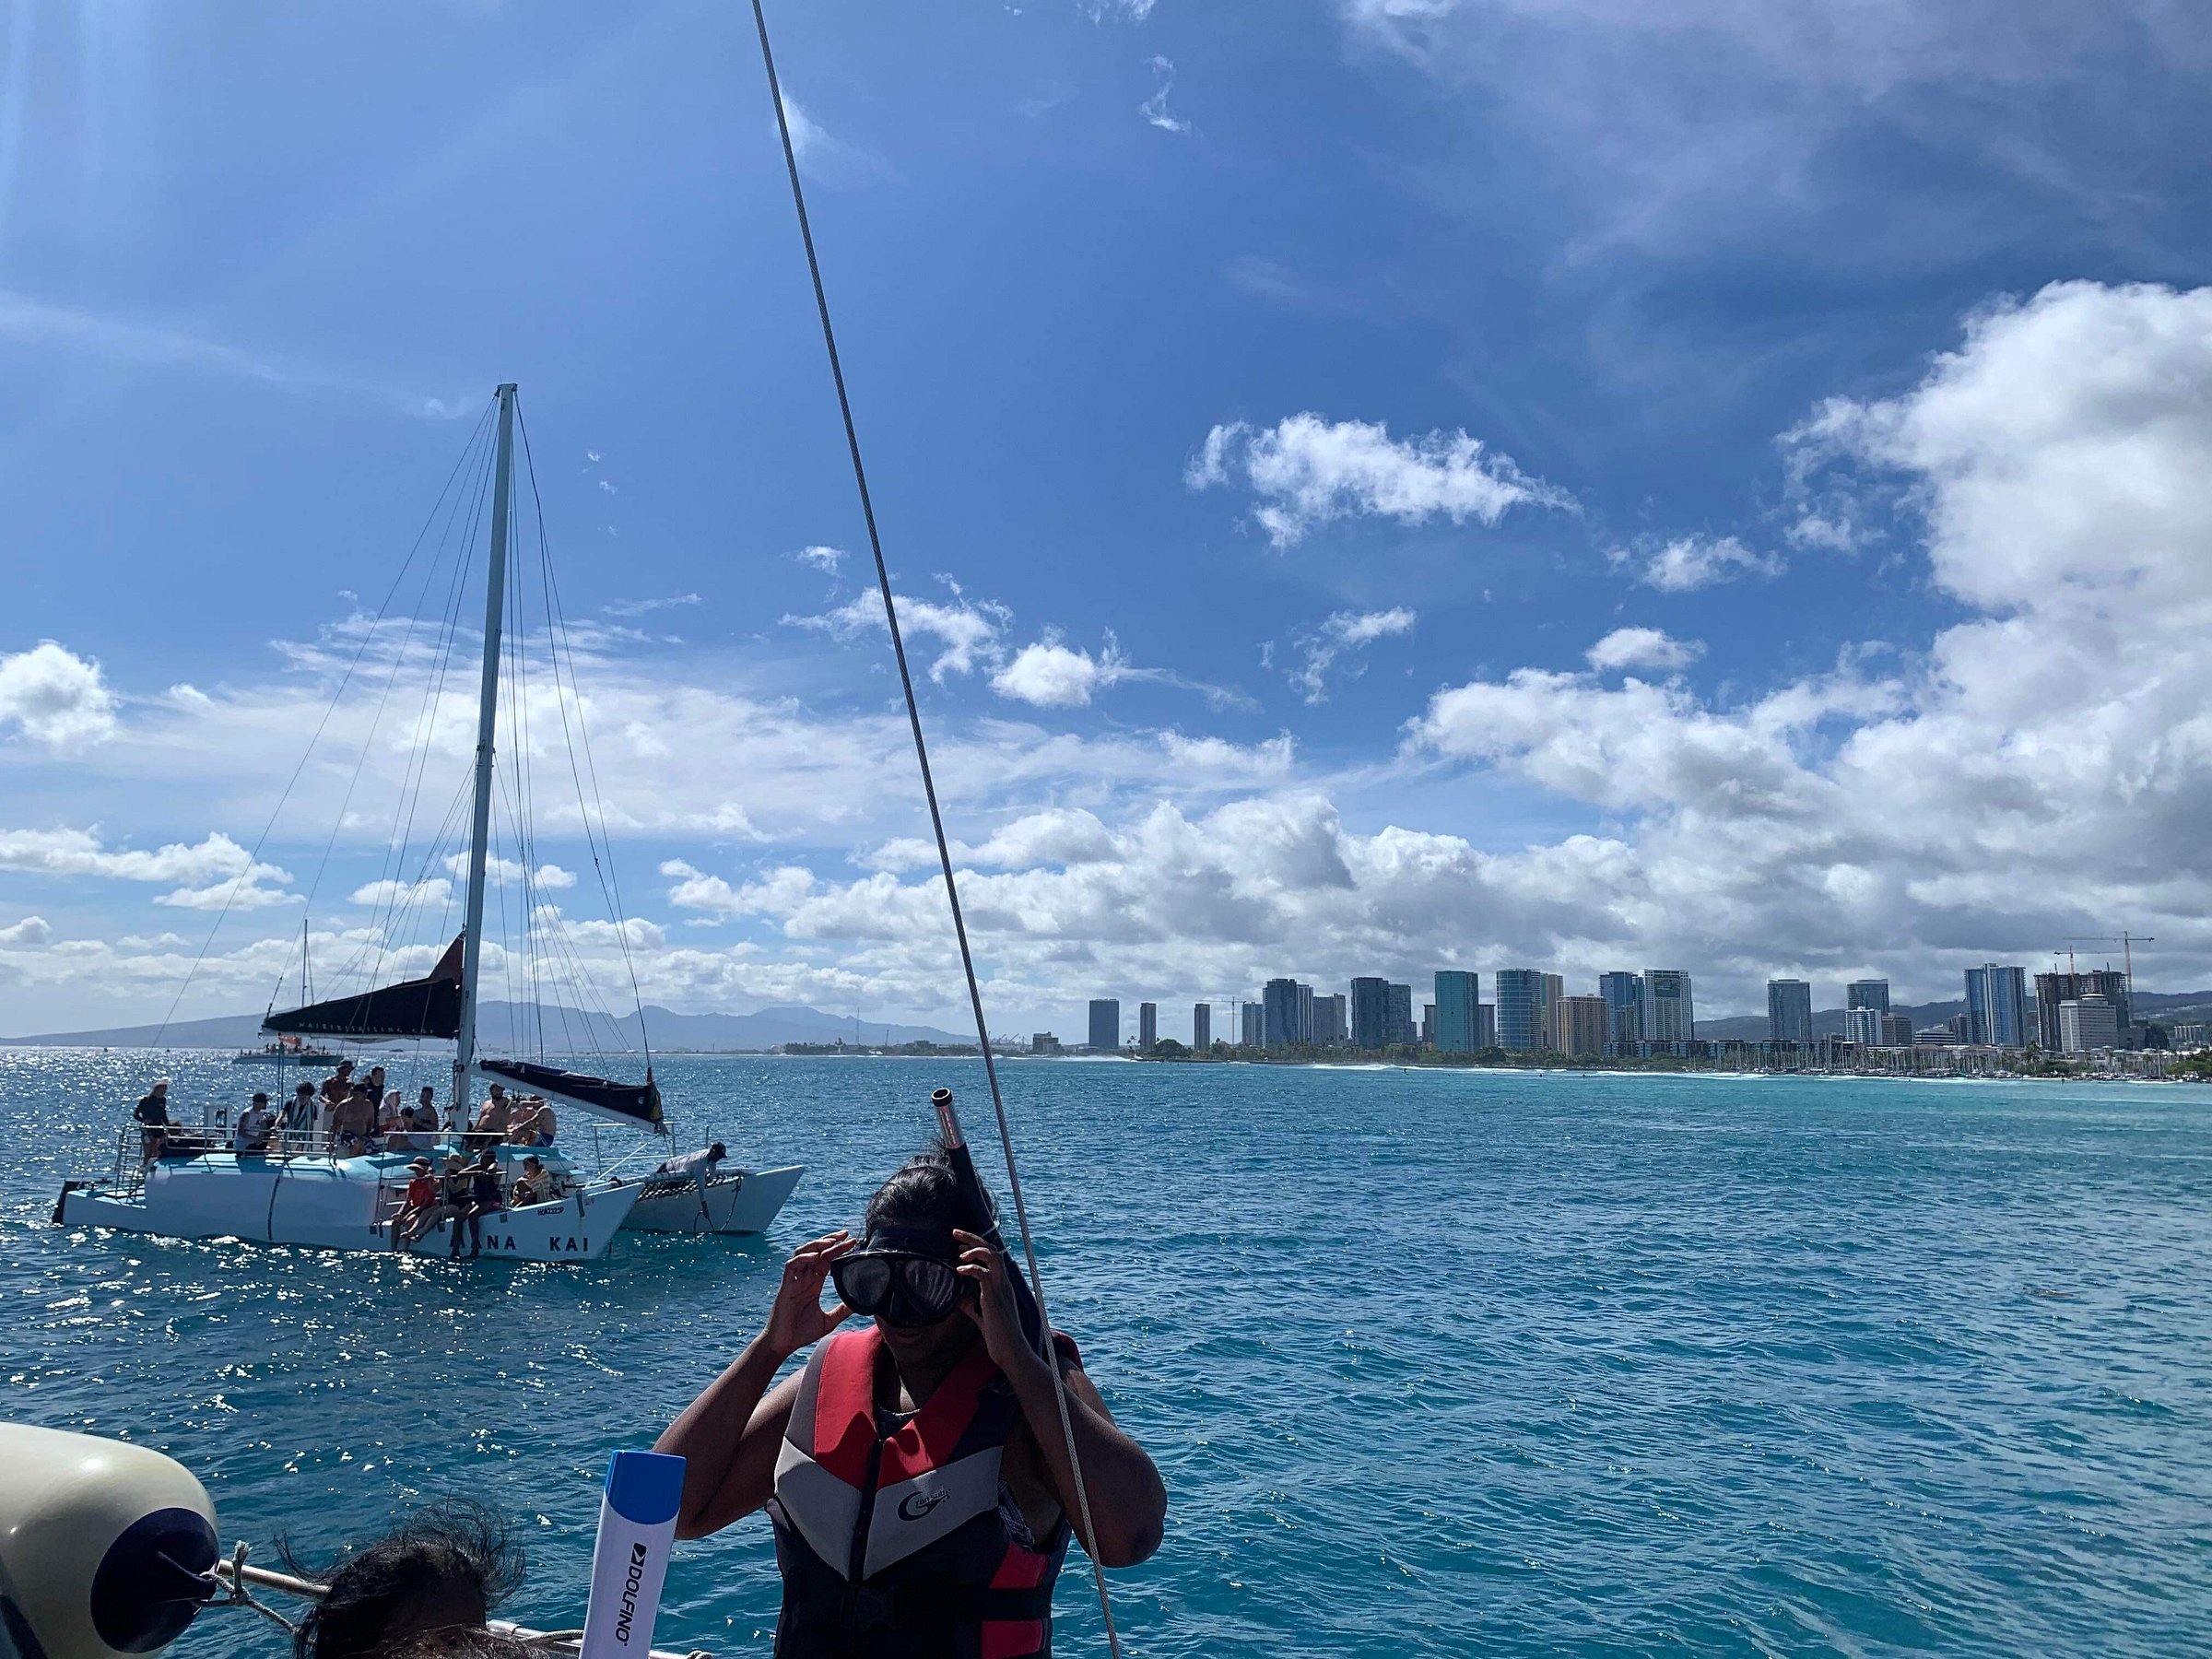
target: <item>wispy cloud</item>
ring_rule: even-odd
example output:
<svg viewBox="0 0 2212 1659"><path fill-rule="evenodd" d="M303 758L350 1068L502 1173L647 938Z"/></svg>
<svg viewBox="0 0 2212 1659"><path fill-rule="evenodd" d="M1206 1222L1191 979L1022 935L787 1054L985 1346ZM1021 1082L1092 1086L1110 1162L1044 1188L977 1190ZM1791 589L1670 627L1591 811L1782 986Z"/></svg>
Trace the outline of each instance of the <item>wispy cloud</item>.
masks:
<svg viewBox="0 0 2212 1659"><path fill-rule="evenodd" d="M1164 56L1155 55L1147 61L1155 77L1155 91L1139 105L1139 111L1148 124L1164 131L1179 134L1188 133L1191 129L1190 121L1173 116L1168 111L1166 103L1176 81L1173 63Z"/></svg>
<svg viewBox="0 0 2212 1659"><path fill-rule="evenodd" d="M600 606L604 614L619 618L631 618L666 609L697 606L703 602L701 596L694 592L681 594L648 599L625 599L611 601Z"/></svg>
<svg viewBox="0 0 2212 1659"><path fill-rule="evenodd" d="M86 355L109 362L208 372L291 392L331 392L363 398L418 418L448 419L473 413L481 404L470 398L434 396L306 362L261 354L172 326L50 302L11 290L0 289L0 339L34 348Z"/></svg>
<svg viewBox="0 0 2212 1659"><path fill-rule="evenodd" d="M840 548L824 545L813 545L800 549L792 556L794 559L828 575L834 576L840 573L846 554Z"/></svg>
<svg viewBox="0 0 2212 1659"><path fill-rule="evenodd" d="M1303 691L1305 702L1312 706L1325 701L1327 675L1338 661L1383 638L1410 632L1417 619L1417 612L1403 606L1371 613L1337 612L1327 617L1312 634L1300 637L1295 642L1303 661L1288 674L1290 681ZM1355 666L1351 671L1355 678L1361 668Z"/></svg>
<svg viewBox="0 0 2212 1659"><path fill-rule="evenodd" d="M1253 514L1278 549L1295 544L1317 524L1356 514L1380 515L1411 526L1435 516L1494 526L1511 507L1527 505L1573 511L1575 503L1566 492L1522 472L1512 458L1493 452L1463 430L1432 431L1419 438L1394 441L1382 422L1331 421L1304 411L1262 429L1241 421L1215 426L1185 471L1186 483L1194 489L1243 483L1258 500Z"/></svg>
<svg viewBox="0 0 2212 1659"><path fill-rule="evenodd" d="M1735 537L1694 535L1664 540L1654 538L1607 552L1612 565L1631 570L1640 583L1668 593L1691 592L1746 575L1776 576L1785 568L1781 557L1749 548Z"/></svg>

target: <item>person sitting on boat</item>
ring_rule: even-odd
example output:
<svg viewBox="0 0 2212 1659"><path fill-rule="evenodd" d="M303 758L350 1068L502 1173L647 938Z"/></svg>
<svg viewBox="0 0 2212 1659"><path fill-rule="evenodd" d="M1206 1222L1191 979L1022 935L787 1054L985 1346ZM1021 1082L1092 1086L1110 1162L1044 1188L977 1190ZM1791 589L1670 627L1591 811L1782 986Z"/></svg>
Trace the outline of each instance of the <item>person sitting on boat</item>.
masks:
<svg viewBox="0 0 2212 1659"><path fill-rule="evenodd" d="M380 1064L371 1067L364 1082L372 1098L381 1101L384 1097L387 1087L385 1068Z"/></svg>
<svg viewBox="0 0 2212 1659"><path fill-rule="evenodd" d="M394 1222L394 1249L405 1250L418 1241L435 1224L440 1205L441 1184L433 1174L430 1159L418 1155L408 1165L410 1177L405 1192L402 1208Z"/></svg>
<svg viewBox="0 0 2212 1659"><path fill-rule="evenodd" d="M547 1147L553 1145L557 1129L557 1120L550 1107L542 1098L528 1097L516 1100L508 1132L509 1143L520 1146Z"/></svg>
<svg viewBox="0 0 2212 1659"><path fill-rule="evenodd" d="M420 1089L418 1102L411 1114L410 1126L416 1136L418 1146L425 1149L434 1146L439 1126L434 1087L427 1085Z"/></svg>
<svg viewBox="0 0 2212 1659"><path fill-rule="evenodd" d="M167 1077L157 1077L134 1107L133 1117L141 1125L143 1163L149 1165L158 1159L172 1127L168 1108L168 1092L171 1081Z"/></svg>
<svg viewBox="0 0 2212 1659"><path fill-rule="evenodd" d="M529 1155L524 1159L521 1171L513 1183L509 1195L510 1207L519 1207L546 1201L552 1196L545 1166L535 1155Z"/></svg>
<svg viewBox="0 0 2212 1659"><path fill-rule="evenodd" d="M253 1096L249 1107L240 1114L233 1126L232 1150L239 1153L265 1153L268 1148L274 1120L269 1108L269 1098L266 1092L257 1090Z"/></svg>
<svg viewBox="0 0 2212 1659"><path fill-rule="evenodd" d="M1070 1539L1075 1488L1052 1370L1026 1338L1006 1258L964 1228L968 1203L946 1156L931 1151L907 1163L868 1202L864 1241L840 1230L807 1242L790 1257L765 1325L739 1357L662 1435L655 1449L687 1458L677 1536L700 1538L764 1506L773 1525L784 1594L774 1651L780 1659L979 1653L1013 1659L1050 1653L1052 1589ZM1152 1459L1115 1425L1066 1335L1053 1342L1101 1564L1119 1567L1146 1559L1162 1538L1167 1494ZM762 1395L786 1359L818 1343L806 1367ZM872 1328L836 1331L854 1312L874 1317ZM833 1274L841 1300L822 1308L823 1280Z"/></svg>
<svg viewBox="0 0 2212 1659"><path fill-rule="evenodd" d="M383 1092L376 1121L376 1133L388 1151L414 1150L408 1135L409 1119L399 1090L394 1088Z"/></svg>
<svg viewBox="0 0 2212 1659"><path fill-rule="evenodd" d="M465 1221L472 1208L473 1180L462 1155L450 1152L443 1160L441 1182L441 1200L442 1214L452 1219L450 1255L457 1258L461 1252Z"/></svg>

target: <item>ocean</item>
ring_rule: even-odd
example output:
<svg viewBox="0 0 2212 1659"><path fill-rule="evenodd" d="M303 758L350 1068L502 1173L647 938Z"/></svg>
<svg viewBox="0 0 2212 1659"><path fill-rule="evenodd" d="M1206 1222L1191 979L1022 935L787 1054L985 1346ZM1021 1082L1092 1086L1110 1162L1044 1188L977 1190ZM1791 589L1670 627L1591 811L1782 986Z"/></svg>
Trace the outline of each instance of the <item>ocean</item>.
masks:
<svg viewBox="0 0 2212 1659"><path fill-rule="evenodd" d="M1165 1547L1112 1582L1129 1654L2166 1654L2212 1651L2212 1090L2185 1088L1013 1062L1004 1071L1053 1306L1118 1418L1160 1463L1171 1497ZM156 1056L0 1050L0 1409L12 1418L142 1441L185 1462L214 1495L225 1536L320 1559L426 1499L458 1493L501 1508L530 1557L511 1616L544 1628L577 1625L606 1454L645 1444L749 1336L794 1242L857 1218L868 1190L925 1136L933 1086L958 1089L987 1171L989 1108L975 1062L871 1059L667 1059L659 1070L682 1141L711 1125L747 1163L804 1162L809 1173L766 1241L628 1238L591 1267L468 1264L63 1232L48 1221L62 1176L97 1171ZM779 1595L765 1520L678 1548L655 1644L765 1654ZM273 1655L273 1630L242 1612L207 1612L174 1650L184 1655ZM1101 1623L1079 1559L1061 1580L1058 1652L1103 1653ZM168 1057L184 1105L275 1079L217 1056Z"/></svg>

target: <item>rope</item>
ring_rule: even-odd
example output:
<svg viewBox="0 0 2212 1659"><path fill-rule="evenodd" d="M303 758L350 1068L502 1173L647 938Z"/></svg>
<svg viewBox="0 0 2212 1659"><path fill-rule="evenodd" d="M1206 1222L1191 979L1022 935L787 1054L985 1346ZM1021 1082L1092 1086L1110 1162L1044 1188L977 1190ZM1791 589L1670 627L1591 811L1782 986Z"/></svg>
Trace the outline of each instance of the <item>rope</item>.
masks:
<svg viewBox="0 0 2212 1659"><path fill-rule="evenodd" d="M1082 1531L1112 1654L1121 1659L1121 1648L1072 1424L1065 1380L1052 1348L1050 1321L1006 1107L993 1055L978 980L903 640L832 324L761 0L750 0L824 341L897 665L989 1088L1032 1294L1037 1301L1060 1424L1072 1474Z"/></svg>

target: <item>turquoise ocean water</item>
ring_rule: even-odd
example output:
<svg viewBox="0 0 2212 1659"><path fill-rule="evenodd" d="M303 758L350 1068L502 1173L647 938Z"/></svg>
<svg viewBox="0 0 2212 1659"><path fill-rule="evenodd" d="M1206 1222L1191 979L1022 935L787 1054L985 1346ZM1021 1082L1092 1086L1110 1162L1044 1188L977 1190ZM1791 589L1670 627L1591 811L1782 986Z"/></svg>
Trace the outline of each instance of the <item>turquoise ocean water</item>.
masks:
<svg viewBox="0 0 2212 1659"><path fill-rule="evenodd" d="M2212 1651L2212 1090L1030 1063L1006 1068L1057 1322L1077 1335L1111 1406L1161 1463L1172 1495L1167 1544L1154 1561L1114 1578L1132 1654L2167 1653ZM19 1419L127 1436L182 1458L208 1484L229 1537L325 1550L428 1496L462 1492L504 1508L531 1554L514 1616L544 1626L577 1623L606 1454L652 1438L755 1326L791 1243L856 1218L866 1191L923 1137L931 1086L955 1086L979 1135L989 1115L975 1064L855 1060L667 1061L661 1071L678 1124L712 1124L748 1162L804 1161L810 1172L768 1241L628 1239L593 1268L531 1268L66 1234L47 1223L55 1190L142 1088L147 1055L0 1052L0 1410ZM778 1598L764 1520L678 1553L657 1643L763 1654ZM207 1614L177 1650L189 1656L274 1653L257 1620ZM1062 1579L1061 1652L1104 1651L1080 1568ZM246 1067L171 1058L182 1100L254 1086Z"/></svg>

